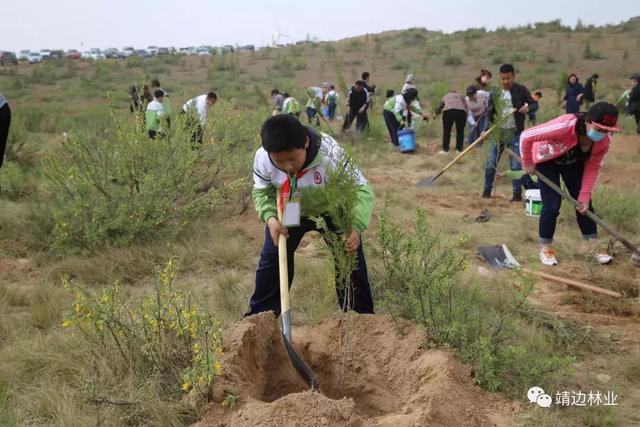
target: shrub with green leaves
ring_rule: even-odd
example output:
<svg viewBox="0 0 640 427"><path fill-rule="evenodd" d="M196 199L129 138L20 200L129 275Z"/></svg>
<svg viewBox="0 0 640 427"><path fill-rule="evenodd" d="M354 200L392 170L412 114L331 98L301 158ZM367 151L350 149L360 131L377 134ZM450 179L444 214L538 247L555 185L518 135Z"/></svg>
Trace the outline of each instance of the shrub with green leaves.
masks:
<svg viewBox="0 0 640 427"><path fill-rule="evenodd" d="M377 243L374 248L378 264L370 276L374 279L376 296L382 300L391 313L408 319L423 327L431 343L454 347L463 361L473 365L475 382L492 391L502 391L516 396L533 383L551 383L563 377L574 360L572 356L564 354L560 345L555 345L553 338L522 319L521 312L532 289L532 282L520 276L514 284L505 286L498 300L489 295L476 284L464 284L460 276L466 266L466 259L456 252L456 242L448 243L441 233L431 231L425 211L417 210L413 229L407 230L392 221L386 207L378 217ZM535 338L530 338L532 328L536 333Z"/></svg>
<svg viewBox="0 0 640 427"><path fill-rule="evenodd" d="M153 140L149 139L138 116L138 122L122 120L117 113L112 112L111 121L112 129L103 136L92 136L80 133L70 134L44 162L44 168L52 215L55 223L52 236L54 245L61 249L73 247L83 248L91 252L104 245L125 245L159 231L179 227L203 211L214 209L222 199L225 192L236 187L239 181L232 179L239 174L234 163L225 157L238 158L234 151L240 151L241 147L232 147L223 138L222 143L209 140L201 146L195 146L190 139L193 131L181 115L172 122L173 129L169 135Z"/></svg>
<svg viewBox="0 0 640 427"><path fill-rule="evenodd" d="M103 347L105 351L120 354L122 362L139 374L156 373L166 380L165 386L168 392L180 389L189 392L205 392L216 377L221 374L221 366L218 359L222 352L222 331L219 323L185 293L174 286L178 269L175 260L171 260L155 275L153 291L144 295L137 301L126 298L121 287L116 283L100 292L94 292L67 279L63 280L64 286L75 293L73 308L64 315L63 327L79 329L82 333L96 339Z"/></svg>

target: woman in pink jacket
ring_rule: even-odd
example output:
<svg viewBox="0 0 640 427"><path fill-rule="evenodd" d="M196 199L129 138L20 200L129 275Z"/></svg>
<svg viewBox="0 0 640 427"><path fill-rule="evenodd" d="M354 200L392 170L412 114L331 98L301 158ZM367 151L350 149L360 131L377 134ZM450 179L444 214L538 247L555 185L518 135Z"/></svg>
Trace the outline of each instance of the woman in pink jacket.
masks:
<svg viewBox="0 0 640 427"><path fill-rule="evenodd" d="M587 210L593 211L591 200L593 188L600 172L604 158L609 149L611 141L610 133L620 131L617 126L618 110L614 105L604 102L599 102L592 105L587 113L567 114L540 125L528 129L520 135L520 148L524 169L531 174L536 169L556 184L560 186L560 176L571 195L579 202L576 215L579 227L585 240L597 240L597 225L585 215ZM540 189L543 206L539 223L539 236L542 247L539 256L542 263L546 265L558 265L552 245L556 224L556 220L560 212L561 196L544 183L540 181ZM597 261L602 264L609 264L613 258L604 250L598 250Z"/></svg>

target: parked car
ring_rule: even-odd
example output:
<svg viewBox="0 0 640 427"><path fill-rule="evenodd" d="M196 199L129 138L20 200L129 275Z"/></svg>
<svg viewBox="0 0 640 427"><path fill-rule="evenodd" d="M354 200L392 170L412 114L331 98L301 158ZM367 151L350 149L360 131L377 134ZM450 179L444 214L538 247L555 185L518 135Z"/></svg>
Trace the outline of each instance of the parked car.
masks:
<svg viewBox="0 0 640 427"><path fill-rule="evenodd" d="M122 51L124 57L128 57L134 54L135 54L135 49L132 47L124 47Z"/></svg>
<svg viewBox="0 0 640 427"><path fill-rule="evenodd" d="M149 54L153 56L157 55L158 51L158 47L156 46L148 46L148 48L146 49Z"/></svg>
<svg viewBox="0 0 640 427"><path fill-rule="evenodd" d="M186 55L190 54L190 48L186 47L183 47L179 48L177 53L180 55Z"/></svg>
<svg viewBox="0 0 640 427"><path fill-rule="evenodd" d="M90 51L83 51L81 54L81 59L92 59Z"/></svg>
<svg viewBox="0 0 640 427"><path fill-rule="evenodd" d="M255 51L255 46L253 45L247 45L243 46L240 46L238 49L238 51L247 51L252 52L250 51Z"/></svg>
<svg viewBox="0 0 640 427"><path fill-rule="evenodd" d="M0 66L3 66L8 64L12 64L16 65L18 64L18 60L15 54L16 53L5 51L0 54Z"/></svg>
<svg viewBox="0 0 640 427"><path fill-rule="evenodd" d="M211 55L210 48L202 46L198 48L196 54L199 56L209 56Z"/></svg>
<svg viewBox="0 0 640 427"><path fill-rule="evenodd" d="M39 63L40 62L43 60L41 53L37 52L30 52L28 55L28 62L31 64Z"/></svg>
<svg viewBox="0 0 640 427"><path fill-rule="evenodd" d="M119 51L117 48L107 48L102 52L108 60L109 59L124 59L125 57L124 53Z"/></svg>
<svg viewBox="0 0 640 427"><path fill-rule="evenodd" d="M105 55L100 51L102 50L95 48L91 48L90 51L91 59L96 60L98 60L105 59Z"/></svg>
<svg viewBox="0 0 640 427"><path fill-rule="evenodd" d="M28 56L30 52L30 50L28 50L24 49L26 50L21 50L17 56L19 61L28 61Z"/></svg>
<svg viewBox="0 0 640 427"><path fill-rule="evenodd" d="M198 53L198 48L194 47L189 47L189 54L193 55L197 55Z"/></svg>
<svg viewBox="0 0 640 427"><path fill-rule="evenodd" d="M81 57L81 53L75 49L72 49L68 50L65 56L69 59L80 59Z"/></svg>
<svg viewBox="0 0 640 427"><path fill-rule="evenodd" d="M62 50L51 50L50 52L49 59L60 59L64 58L64 51Z"/></svg>
<svg viewBox="0 0 640 427"><path fill-rule="evenodd" d="M140 50L135 50L135 51L134 55L138 56L141 58L149 58L152 56L148 51L143 49L138 49Z"/></svg>
<svg viewBox="0 0 640 427"><path fill-rule="evenodd" d="M50 58L50 50L48 49L43 49L39 51L42 58L42 60L46 60Z"/></svg>
<svg viewBox="0 0 640 427"><path fill-rule="evenodd" d="M159 47L157 51L157 55L166 55L170 54L170 52L169 48L165 47Z"/></svg>

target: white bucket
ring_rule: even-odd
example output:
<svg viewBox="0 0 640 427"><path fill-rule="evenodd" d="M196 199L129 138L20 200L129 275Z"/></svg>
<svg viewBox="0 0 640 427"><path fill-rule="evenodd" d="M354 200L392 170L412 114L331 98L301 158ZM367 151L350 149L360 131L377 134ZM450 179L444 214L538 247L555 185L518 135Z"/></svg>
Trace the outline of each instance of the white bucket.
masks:
<svg viewBox="0 0 640 427"><path fill-rule="evenodd" d="M534 189L530 190L525 190L525 215L533 217L539 217L542 209L542 201L540 191L539 189Z"/></svg>

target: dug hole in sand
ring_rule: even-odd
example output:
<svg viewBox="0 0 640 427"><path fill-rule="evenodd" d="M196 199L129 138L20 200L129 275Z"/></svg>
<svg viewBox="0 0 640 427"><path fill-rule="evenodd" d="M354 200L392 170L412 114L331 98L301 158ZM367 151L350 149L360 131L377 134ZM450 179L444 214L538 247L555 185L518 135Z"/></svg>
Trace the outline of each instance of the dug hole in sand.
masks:
<svg viewBox="0 0 640 427"><path fill-rule="evenodd" d="M473 384L469 368L458 361L450 351L424 348L425 335L409 322L401 322L402 334L389 316L350 314L347 363L345 368L344 389L339 386L339 357L340 317L327 319L314 326L294 328L292 345L317 374L321 384L320 392L310 390L291 365L273 313L269 312L247 318L225 332L224 346L225 352L221 359L223 375L215 380L212 392L213 402L207 407L203 418L195 427L234 426L424 426L474 426L513 425L513 414L520 411L519 404L487 392ZM227 390L240 396L239 402L233 409L220 405Z"/></svg>

